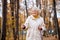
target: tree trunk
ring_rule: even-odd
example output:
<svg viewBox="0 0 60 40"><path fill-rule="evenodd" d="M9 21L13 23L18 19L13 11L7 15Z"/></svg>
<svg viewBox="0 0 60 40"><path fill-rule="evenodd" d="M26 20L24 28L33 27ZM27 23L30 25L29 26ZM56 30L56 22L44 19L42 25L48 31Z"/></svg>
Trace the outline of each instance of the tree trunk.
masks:
<svg viewBox="0 0 60 40"><path fill-rule="evenodd" d="M16 38L17 36L16 40L18 39L19 40L19 0L16 0L16 9L15 13L16 21Z"/></svg>
<svg viewBox="0 0 60 40"><path fill-rule="evenodd" d="M27 4L26 0L25 1L26 8L27 18L29 14L28 13Z"/></svg>
<svg viewBox="0 0 60 40"><path fill-rule="evenodd" d="M38 8L38 4L39 0L36 0L36 5Z"/></svg>
<svg viewBox="0 0 60 40"><path fill-rule="evenodd" d="M58 39L60 40L60 36L59 25L56 12L56 4L55 0L53 0L53 4L54 12L54 26L55 24L56 31L58 35Z"/></svg>
<svg viewBox="0 0 60 40"><path fill-rule="evenodd" d="M12 21L14 21L14 12L15 2L17 1L13 0L10 0L11 11ZM13 34L14 40L16 40L16 33L14 25L14 22L12 22L12 24Z"/></svg>
<svg viewBox="0 0 60 40"><path fill-rule="evenodd" d="M2 13L3 17L2 26L2 36L1 40L6 40L6 28L7 16L7 0L2 0L2 2L3 6L2 4L3 10L3 15Z"/></svg>

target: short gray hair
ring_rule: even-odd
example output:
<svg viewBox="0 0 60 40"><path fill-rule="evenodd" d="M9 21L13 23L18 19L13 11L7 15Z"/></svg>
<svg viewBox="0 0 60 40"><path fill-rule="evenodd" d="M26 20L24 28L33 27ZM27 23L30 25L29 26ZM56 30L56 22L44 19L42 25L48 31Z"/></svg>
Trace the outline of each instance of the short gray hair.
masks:
<svg viewBox="0 0 60 40"><path fill-rule="evenodd" d="M39 14L41 10L37 7L33 7L32 10L35 10L39 12Z"/></svg>

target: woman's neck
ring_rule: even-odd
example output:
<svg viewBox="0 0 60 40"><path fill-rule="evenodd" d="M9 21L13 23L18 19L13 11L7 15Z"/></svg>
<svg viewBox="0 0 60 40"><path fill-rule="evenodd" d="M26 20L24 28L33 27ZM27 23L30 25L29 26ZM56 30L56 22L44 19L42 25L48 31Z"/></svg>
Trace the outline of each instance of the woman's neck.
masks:
<svg viewBox="0 0 60 40"><path fill-rule="evenodd" d="M38 16L33 16L34 18L38 18L40 16L36 15Z"/></svg>

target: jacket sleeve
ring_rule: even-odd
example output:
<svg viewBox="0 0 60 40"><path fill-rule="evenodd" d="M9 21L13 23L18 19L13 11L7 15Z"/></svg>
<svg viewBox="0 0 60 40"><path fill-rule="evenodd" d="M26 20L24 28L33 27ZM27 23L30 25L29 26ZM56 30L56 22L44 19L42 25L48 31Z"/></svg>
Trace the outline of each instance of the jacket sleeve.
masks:
<svg viewBox="0 0 60 40"><path fill-rule="evenodd" d="M29 19L31 18L28 17L25 22L24 24L27 29L29 24Z"/></svg>
<svg viewBox="0 0 60 40"><path fill-rule="evenodd" d="M45 26L43 18L42 20L42 24L41 24L43 32L44 31L46 31L46 27Z"/></svg>

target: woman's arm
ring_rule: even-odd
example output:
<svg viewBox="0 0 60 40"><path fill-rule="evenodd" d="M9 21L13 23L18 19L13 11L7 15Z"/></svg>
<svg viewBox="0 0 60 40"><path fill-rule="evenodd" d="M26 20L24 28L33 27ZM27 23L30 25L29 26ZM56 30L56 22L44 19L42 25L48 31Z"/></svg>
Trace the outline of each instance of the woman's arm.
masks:
<svg viewBox="0 0 60 40"><path fill-rule="evenodd" d="M46 30L43 18L42 19L41 23L42 22L41 26L40 24L38 28L40 30L44 30L42 31Z"/></svg>
<svg viewBox="0 0 60 40"><path fill-rule="evenodd" d="M40 25L42 26L38 26L38 29L41 31L46 31L45 24Z"/></svg>
<svg viewBox="0 0 60 40"><path fill-rule="evenodd" d="M22 29L27 29L29 24L30 17L28 17L25 22L22 26Z"/></svg>

